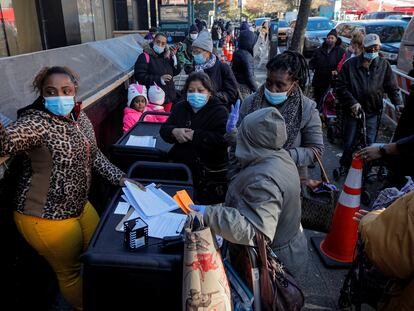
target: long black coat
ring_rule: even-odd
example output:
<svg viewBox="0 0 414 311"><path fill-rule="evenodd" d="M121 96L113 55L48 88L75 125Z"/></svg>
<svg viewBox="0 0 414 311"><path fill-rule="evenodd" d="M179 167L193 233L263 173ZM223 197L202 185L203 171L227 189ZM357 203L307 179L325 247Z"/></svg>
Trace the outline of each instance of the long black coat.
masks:
<svg viewBox="0 0 414 311"><path fill-rule="evenodd" d="M174 76L179 74L181 70L180 63L174 68L174 60L170 57L165 57L165 52L159 55L155 53L152 47L153 43L148 44L150 45L144 45L143 51L149 55L149 61L148 63L144 53L142 53L139 55L135 64L134 76L136 81L141 84L146 86L148 88L155 83L164 90L166 96L165 103L171 102L176 99L176 93L175 86L173 80L165 84L167 85L162 85L160 78L164 75L167 74Z"/></svg>
<svg viewBox="0 0 414 311"><path fill-rule="evenodd" d="M342 59L345 51L340 45L342 40L338 39L335 47L329 53L325 42L320 48L315 51L311 60L309 64L311 69L315 69L315 72L312 83L313 87L325 89L328 88L332 81L332 71L337 70L338 65Z"/></svg>
<svg viewBox="0 0 414 311"><path fill-rule="evenodd" d="M217 99L228 108L229 108L234 104L238 97L238 91L237 93L238 85L236 79L231 69L227 64L219 62L218 58L214 66L203 71L210 77L213 84Z"/></svg>
<svg viewBox="0 0 414 311"><path fill-rule="evenodd" d="M351 58L345 62L339 75L338 79L335 83L337 96L345 112L350 112L350 107L357 103L360 103L366 115L369 116L378 115L382 109L384 92L386 93L393 104L398 105L401 103L399 95L399 91L397 83L391 67L387 60L379 57L372 61L368 70L363 66L364 58L361 54L360 56Z"/></svg>
<svg viewBox="0 0 414 311"><path fill-rule="evenodd" d="M255 44L257 40L257 36L252 32L248 30L243 30L240 34L238 41L238 45L239 49L234 53L233 58L232 65L232 69L236 79L239 84L244 84L248 86L252 92L257 92L257 85L255 80L254 71L254 66L253 49Z"/></svg>
<svg viewBox="0 0 414 311"><path fill-rule="evenodd" d="M187 101L180 101L174 105L171 114L166 123L163 124L160 130L160 135L165 141L174 145L170 152L170 157L173 161L186 164L194 170L196 163L196 158L200 158L202 162L211 167L215 167L227 162L227 144L224 138L226 131L226 124L228 116L227 110L216 98L212 98L205 106L195 113L190 105ZM179 144L172 134L174 128L190 128L194 130L193 140L190 142Z"/></svg>

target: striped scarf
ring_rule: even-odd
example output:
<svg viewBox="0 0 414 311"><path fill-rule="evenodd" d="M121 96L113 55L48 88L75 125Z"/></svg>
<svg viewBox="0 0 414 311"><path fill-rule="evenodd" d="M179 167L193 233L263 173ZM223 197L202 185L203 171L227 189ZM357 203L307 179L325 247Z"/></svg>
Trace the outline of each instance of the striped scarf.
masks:
<svg viewBox="0 0 414 311"><path fill-rule="evenodd" d="M211 54L211 57L206 63L198 65L195 66L195 72L200 72L213 67L215 65L217 57L213 54Z"/></svg>

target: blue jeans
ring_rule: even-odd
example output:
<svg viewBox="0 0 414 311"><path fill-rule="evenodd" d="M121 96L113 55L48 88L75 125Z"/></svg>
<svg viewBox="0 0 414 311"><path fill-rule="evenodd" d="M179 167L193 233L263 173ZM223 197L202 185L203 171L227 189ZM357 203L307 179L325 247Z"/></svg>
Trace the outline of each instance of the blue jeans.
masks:
<svg viewBox="0 0 414 311"><path fill-rule="evenodd" d="M344 117L343 132L343 154L340 160L340 165L349 168L352 162L352 156L355 149L355 144L359 141L357 140L359 133L362 126L362 122L355 118L346 114ZM372 116L366 117L366 134L367 146L368 146L375 142L377 133L378 121L379 115ZM360 138L363 140L363 137Z"/></svg>

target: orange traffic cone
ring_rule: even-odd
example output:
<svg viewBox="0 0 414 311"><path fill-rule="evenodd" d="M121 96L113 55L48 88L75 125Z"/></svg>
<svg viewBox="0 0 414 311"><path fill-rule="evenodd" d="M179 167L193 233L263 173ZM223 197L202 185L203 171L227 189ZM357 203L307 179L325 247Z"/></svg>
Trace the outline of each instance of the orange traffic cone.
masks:
<svg viewBox="0 0 414 311"><path fill-rule="evenodd" d="M223 52L222 54L221 52L220 57L220 62L225 63L226 61L226 57Z"/></svg>
<svg viewBox="0 0 414 311"><path fill-rule="evenodd" d="M230 43L230 47L228 51L228 55L227 57L229 62L231 62L233 58L233 45L231 44Z"/></svg>
<svg viewBox="0 0 414 311"><path fill-rule="evenodd" d="M336 207L330 231L324 239L314 237L310 239L319 253L325 265L338 267L341 266L349 266L352 262L354 258L354 252L358 236L358 223L353 219L355 212L359 210L360 204L362 176L363 160L358 156L353 159L351 167L348 174Z"/></svg>

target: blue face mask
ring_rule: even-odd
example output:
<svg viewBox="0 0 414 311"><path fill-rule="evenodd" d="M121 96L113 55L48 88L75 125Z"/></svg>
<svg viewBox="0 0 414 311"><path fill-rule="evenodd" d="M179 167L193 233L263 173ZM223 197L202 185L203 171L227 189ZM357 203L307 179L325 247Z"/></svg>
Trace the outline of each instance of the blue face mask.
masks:
<svg viewBox="0 0 414 311"><path fill-rule="evenodd" d="M187 93L187 100L192 107L196 109L200 109L201 108L207 104L208 96L208 94L198 93Z"/></svg>
<svg viewBox="0 0 414 311"><path fill-rule="evenodd" d="M266 88L265 89L264 94L266 99L270 104L275 105L279 105L286 101L288 97L287 95L288 91L286 92L275 93L271 92Z"/></svg>
<svg viewBox="0 0 414 311"><path fill-rule="evenodd" d="M373 53L364 52L364 58L368 60L373 60L379 56L379 52L371 52Z"/></svg>
<svg viewBox="0 0 414 311"><path fill-rule="evenodd" d="M60 116L67 116L71 112L74 107L75 103L74 98L73 96L55 96L51 97L44 97L45 102L44 104L46 109L48 110L55 115Z"/></svg>
<svg viewBox="0 0 414 311"><path fill-rule="evenodd" d="M154 44L153 46L153 50L158 54L160 54L164 52L165 48L161 47L158 45Z"/></svg>
<svg viewBox="0 0 414 311"><path fill-rule="evenodd" d="M193 53L194 62L198 65L204 64L206 61L205 57L200 53L201 54L196 54L194 55Z"/></svg>

